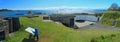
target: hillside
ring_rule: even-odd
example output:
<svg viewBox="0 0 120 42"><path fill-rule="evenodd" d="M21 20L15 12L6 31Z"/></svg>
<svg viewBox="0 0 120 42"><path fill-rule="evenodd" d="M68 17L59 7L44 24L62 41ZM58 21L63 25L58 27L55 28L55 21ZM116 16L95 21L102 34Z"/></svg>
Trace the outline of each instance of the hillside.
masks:
<svg viewBox="0 0 120 42"><path fill-rule="evenodd" d="M120 32L119 31L107 30L102 30L92 29L78 30L67 27L64 26L60 24L56 24L55 22L42 22L42 20L41 15L40 17L30 18L25 17L21 17L20 20L21 25L23 25L21 29L13 35L9 37L6 41L7 42L20 42L25 38L27 38L29 33L25 32L24 29L30 26L31 27L38 28L39 30L39 42L84 42L97 41L95 40L99 41L102 41L101 38L101 36L108 36L116 34L120 34ZM113 40L111 39L105 39L104 41L109 41L107 42L111 41L114 41L114 38ZM118 41L120 41L119 39Z"/></svg>
<svg viewBox="0 0 120 42"><path fill-rule="evenodd" d="M119 29L120 25L119 27L120 23L120 12L118 11L110 11L102 13L104 14L104 15L101 21L100 22L105 25L108 26L112 26L113 22L115 21L113 20L117 20L117 23L115 27L118 27Z"/></svg>
<svg viewBox="0 0 120 42"><path fill-rule="evenodd" d="M110 27L112 27L112 26L114 22L114 20L117 20L117 24L113 27L118 28L120 28L120 11L109 11L107 12L102 13L104 14L104 15L100 22L100 23ZM116 34L117 36L111 39L108 38L112 38L110 37L109 37L102 41L106 41L104 40L108 39L110 40L107 42L118 42L120 38L120 34Z"/></svg>

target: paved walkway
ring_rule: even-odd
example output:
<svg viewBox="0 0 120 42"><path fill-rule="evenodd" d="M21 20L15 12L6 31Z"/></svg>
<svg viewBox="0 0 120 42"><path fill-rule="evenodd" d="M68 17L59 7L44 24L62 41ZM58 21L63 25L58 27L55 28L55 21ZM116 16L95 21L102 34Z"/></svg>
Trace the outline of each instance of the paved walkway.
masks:
<svg viewBox="0 0 120 42"><path fill-rule="evenodd" d="M79 27L79 29L98 29L111 30L120 30L120 28L116 28L111 26L112 27L105 26L99 23L93 23L91 26L90 24L85 26Z"/></svg>

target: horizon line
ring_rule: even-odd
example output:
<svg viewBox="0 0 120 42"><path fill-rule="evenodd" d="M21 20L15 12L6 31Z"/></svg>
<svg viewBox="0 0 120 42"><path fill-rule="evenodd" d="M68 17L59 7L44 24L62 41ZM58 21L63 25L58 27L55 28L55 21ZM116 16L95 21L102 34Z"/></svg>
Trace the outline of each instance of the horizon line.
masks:
<svg viewBox="0 0 120 42"><path fill-rule="evenodd" d="M65 9L107 9L107 7L71 7L65 6L61 6L59 7L46 7L42 8L44 7L31 8L0 8L0 9L4 9L17 10L52 10Z"/></svg>

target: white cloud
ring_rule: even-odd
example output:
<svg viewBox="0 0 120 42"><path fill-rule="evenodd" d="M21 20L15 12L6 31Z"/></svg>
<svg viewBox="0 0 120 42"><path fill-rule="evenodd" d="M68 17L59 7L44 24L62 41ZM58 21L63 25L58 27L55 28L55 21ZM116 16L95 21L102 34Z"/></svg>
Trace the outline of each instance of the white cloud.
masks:
<svg viewBox="0 0 120 42"><path fill-rule="evenodd" d="M66 6L59 6L57 7L47 7L41 8L39 9L48 10L52 10L65 9L106 9L102 7L78 7Z"/></svg>

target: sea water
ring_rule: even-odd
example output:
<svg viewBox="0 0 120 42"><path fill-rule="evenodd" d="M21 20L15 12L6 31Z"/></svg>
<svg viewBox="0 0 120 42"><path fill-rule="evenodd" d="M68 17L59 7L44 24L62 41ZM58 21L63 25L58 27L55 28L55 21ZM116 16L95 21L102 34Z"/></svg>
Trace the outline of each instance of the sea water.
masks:
<svg viewBox="0 0 120 42"><path fill-rule="evenodd" d="M42 10L12 10L12 11L0 12L0 14L1 14L5 17L16 17L27 16L29 11L32 11L34 13L40 13L40 12L44 14L53 14L53 12L52 11ZM34 14L37 15L39 14Z"/></svg>
<svg viewBox="0 0 120 42"><path fill-rule="evenodd" d="M54 14L58 11L52 10L11 10L13 11L1 12L0 13L1 14L5 17L16 17L27 16L29 11L32 11L34 13L39 13L40 12L44 14ZM98 10L94 10L96 11L88 11L91 12L105 12L105 9L104 11Z"/></svg>

